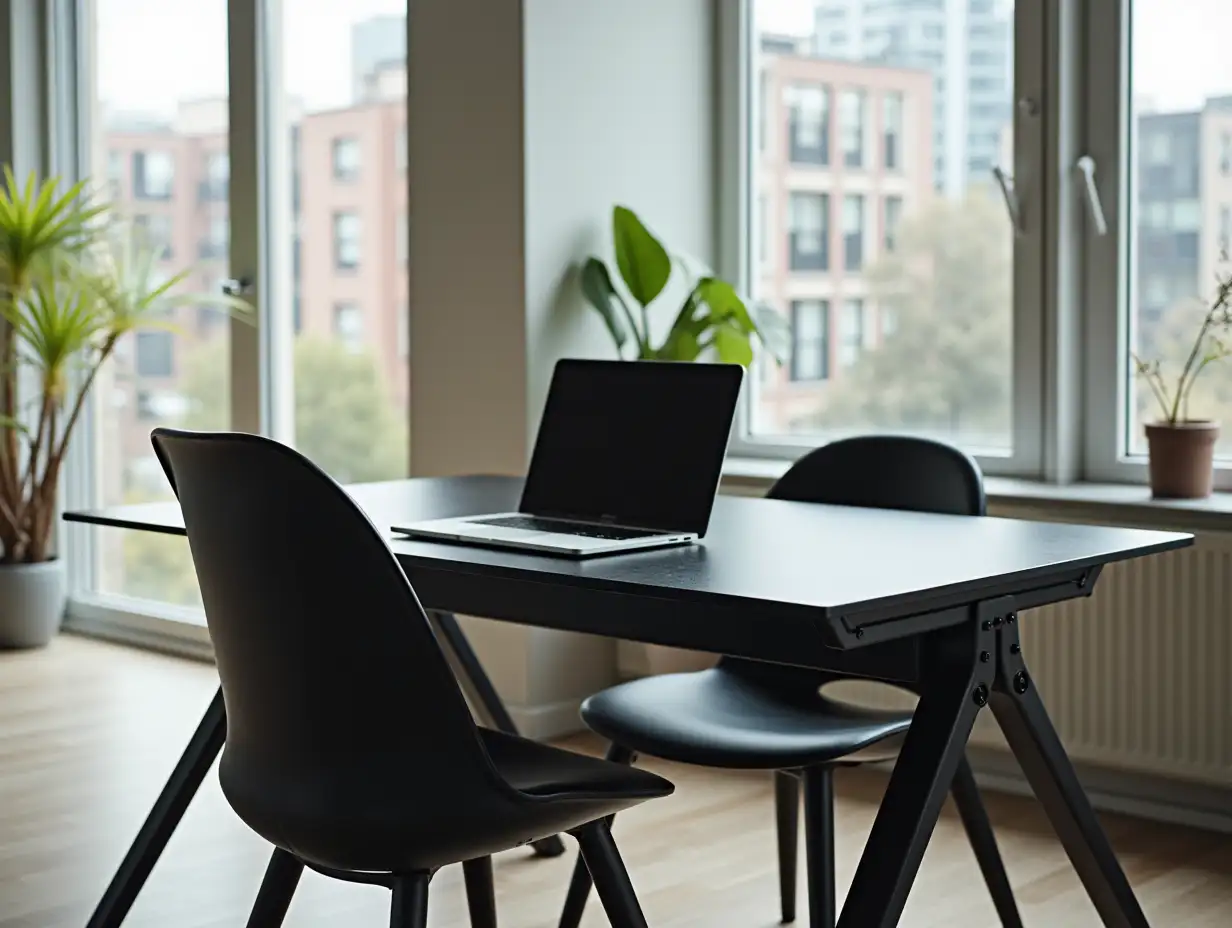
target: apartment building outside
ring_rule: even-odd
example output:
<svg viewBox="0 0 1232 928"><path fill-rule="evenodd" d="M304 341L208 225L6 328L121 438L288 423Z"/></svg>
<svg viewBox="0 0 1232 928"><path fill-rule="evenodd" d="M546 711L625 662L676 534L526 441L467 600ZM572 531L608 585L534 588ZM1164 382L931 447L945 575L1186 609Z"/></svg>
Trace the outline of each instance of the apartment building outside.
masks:
<svg viewBox="0 0 1232 928"><path fill-rule="evenodd" d="M888 66L925 69L932 77L933 180L936 188L951 198L959 198L974 183L987 182L999 160L1002 133L1012 110L1013 82L1013 6L1003 0L818 0L815 6L814 52L819 56Z"/></svg>
<svg viewBox="0 0 1232 928"><path fill-rule="evenodd" d="M754 273L759 297L778 307L788 319L791 336L790 358L782 367L764 365L760 390L758 431L789 433L792 421L815 410L826 385L892 331L893 321L871 298L864 270L892 245L900 218L920 208L933 194L933 79L928 71L778 53L776 44L761 60L754 209Z"/></svg>

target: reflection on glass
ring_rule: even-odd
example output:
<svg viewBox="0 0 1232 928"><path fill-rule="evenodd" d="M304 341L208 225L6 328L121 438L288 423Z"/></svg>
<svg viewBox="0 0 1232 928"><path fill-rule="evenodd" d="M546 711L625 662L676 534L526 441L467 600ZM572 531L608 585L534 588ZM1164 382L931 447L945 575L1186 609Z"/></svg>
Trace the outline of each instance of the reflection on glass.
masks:
<svg viewBox="0 0 1232 928"><path fill-rule="evenodd" d="M759 377L752 427L758 437L816 443L839 434L880 429L936 436L980 452L1001 453L1011 450L1011 227L990 183L992 167L1012 161L1013 0L965 3L961 18L933 0L816 0L753 0L755 61L751 72L767 143L753 146L753 202L765 202L767 254L787 257L754 265L756 295L781 309L792 326L791 358Z"/></svg>

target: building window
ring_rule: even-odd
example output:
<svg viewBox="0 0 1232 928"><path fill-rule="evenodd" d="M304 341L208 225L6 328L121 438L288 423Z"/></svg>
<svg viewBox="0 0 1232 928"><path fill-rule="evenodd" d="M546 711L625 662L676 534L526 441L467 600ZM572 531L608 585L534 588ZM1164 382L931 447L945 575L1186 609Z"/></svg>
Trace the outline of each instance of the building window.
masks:
<svg viewBox="0 0 1232 928"><path fill-rule="evenodd" d="M206 166L206 178L201 184L199 190L199 199L205 202L214 202L227 201L229 194L229 154L225 152L212 152L207 155Z"/></svg>
<svg viewBox="0 0 1232 928"><path fill-rule="evenodd" d="M168 151L136 151L133 156L133 194L135 198L147 200L168 200L172 198L174 183L174 158Z"/></svg>
<svg viewBox="0 0 1232 928"><path fill-rule="evenodd" d="M864 166L864 141L866 121L864 92L857 90L845 90L839 94L839 127L844 167L859 168Z"/></svg>
<svg viewBox="0 0 1232 928"><path fill-rule="evenodd" d="M883 226L883 239L884 247L887 252L894 250L903 210L903 197L892 195L884 197Z"/></svg>
<svg viewBox="0 0 1232 928"><path fill-rule="evenodd" d="M357 212L345 211L333 214L333 235L335 268L342 270L353 270L359 267L361 244L361 223Z"/></svg>
<svg viewBox="0 0 1232 928"><path fill-rule="evenodd" d="M830 198L827 193L790 193L789 208L789 265L792 270L824 271L829 269L829 223Z"/></svg>
<svg viewBox="0 0 1232 928"><path fill-rule="evenodd" d="M886 94L883 100L883 166L888 171L898 171L902 169L902 146L904 130L904 99L902 93L892 92Z"/></svg>
<svg viewBox="0 0 1232 928"><path fill-rule="evenodd" d="M1220 230L1220 251L1221 255L1228 255L1232 250L1232 206L1225 204L1220 207L1220 220L1219 224Z"/></svg>
<svg viewBox="0 0 1232 928"><path fill-rule="evenodd" d="M841 367L850 367L858 360L865 346L864 303L859 299L850 299L843 302L839 323L838 361Z"/></svg>
<svg viewBox="0 0 1232 928"><path fill-rule="evenodd" d="M400 172L405 172L408 167L407 140L406 127L403 126L395 132L395 163L396 169Z"/></svg>
<svg viewBox="0 0 1232 928"><path fill-rule="evenodd" d="M356 352L362 351L364 335L362 311L360 305L354 302L342 302L334 304L332 326L334 336L351 351Z"/></svg>
<svg viewBox="0 0 1232 928"><path fill-rule="evenodd" d="M1232 132L1224 131L1221 136L1220 171L1223 176L1228 176L1232 175Z"/></svg>
<svg viewBox="0 0 1232 928"><path fill-rule="evenodd" d="M333 138L332 143L332 170L334 179L343 182L352 182L358 179L360 170L361 152L358 138L351 136Z"/></svg>
<svg viewBox="0 0 1232 928"><path fill-rule="evenodd" d="M166 331L138 331L136 335L136 358L135 363L137 375L141 377L171 377L174 373L173 334Z"/></svg>
<svg viewBox="0 0 1232 928"><path fill-rule="evenodd" d="M830 92L826 87L815 85L793 85L785 88L785 96L788 107L789 131L789 160L798 164L828 165L830 160Z"/></svg>
<svg viewBox="0 0 1232 928"><path fill-rule="evenodd" d="M842 217L842 230L844 245L844 269L850 271L860 270L864 265L865 198L861 195L845 195L843 200Z"/></svg>
<svg viewBox="0 0 1232 928"><path fill-rule="evenodd" d="M791 302L791 341L790 376L793 381L822 381L829 377L829 302L825 300L801 300Z"/></svg>
<svg viewBox="0 0 1232 928"><path fill-rule="evenodd" d="M229 221L226 215L210 217L205 238L199 244L199 257L203 259L219 259L227 257L229 240Z"/></svg>
<svg viewBox="0 0 1232 928"><path fill-rule="evenodd" d="M896 309L890 305L882 305L880 308L879 320L880 318L880 337L883 342L888 339L896 333L898 328L898 317Z"/></svg>
<svg viewBox="0 0 1232 928"><path fill-rule="evenodd" d="M139 241L153 252L157 260L170 260L173 256L173 225L171 216L139 213L133 216L133 226Z"/></svg>

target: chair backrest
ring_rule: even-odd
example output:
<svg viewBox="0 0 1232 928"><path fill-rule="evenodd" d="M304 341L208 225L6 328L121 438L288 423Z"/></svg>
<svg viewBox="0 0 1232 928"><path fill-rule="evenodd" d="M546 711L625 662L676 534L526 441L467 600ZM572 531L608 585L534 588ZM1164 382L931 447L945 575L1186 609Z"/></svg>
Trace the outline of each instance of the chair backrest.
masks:
<svg viewBox="0 0 1232 928"><path fill-rule="evenodd" d="M240 815L260 816L262 803L310 808L328 794L332 815L369 814L384 788L445 801L466 796L469 789L493 789L495 776L460 691L411 586L378 530L336 482L298 452L265 438L247 434L199 433L156 429L151 440L179 498L217 662L227 714L227 737L221 773L224 788Z"/></svg>
<svg viewBox="0 0 1232 928"><path fill-rule="evenodd" d="M934 440L896 435L870 435L837 440L812 451L797 461L774 485L766 496L779 500L977 516L985 514L986 502L982 474L974 459L952 446ZM723 658L720 666L779 690L799 690L802 696L815 694L819 685L839 678L830 673L773 666L734 658Z"/></svg>

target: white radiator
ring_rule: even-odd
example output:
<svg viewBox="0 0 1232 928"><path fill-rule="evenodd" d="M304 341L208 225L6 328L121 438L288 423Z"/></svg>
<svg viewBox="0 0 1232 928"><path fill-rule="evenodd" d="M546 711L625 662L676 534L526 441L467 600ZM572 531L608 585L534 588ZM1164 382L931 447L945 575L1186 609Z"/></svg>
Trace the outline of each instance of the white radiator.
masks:
<svg viewBox="0 0 1232 928"><path fill-rule="evenodd" d="M1226 787L1232 782L1232 534L1205 534L1192 548L1108 566L1101 574L1093 596L1022 613L1020 625L1025 657L1054 723L1073 760L1106 768ZM844 697L887 708L911 706L898 692L872 684L842 684ZM991 712L982 712L972 741L987 746L1005 746Z"/></svg>

